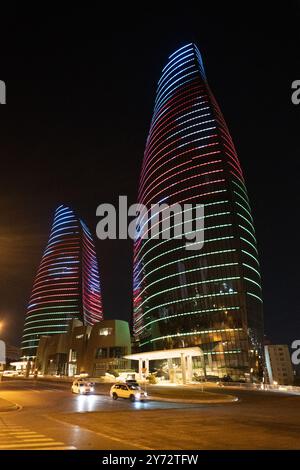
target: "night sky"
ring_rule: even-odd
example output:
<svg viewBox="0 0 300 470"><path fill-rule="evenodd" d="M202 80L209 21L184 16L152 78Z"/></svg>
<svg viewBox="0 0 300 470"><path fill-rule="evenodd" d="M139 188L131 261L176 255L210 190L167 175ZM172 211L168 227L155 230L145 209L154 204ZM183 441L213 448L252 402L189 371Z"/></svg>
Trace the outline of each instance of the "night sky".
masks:
<svg viewBox="0 0 300 470"><path fill-rule="evenodd" d="M300 337L299 292L299 188L300 105L296 106L291 103L291 82L300 78L299 30L300 20L300 2L291 2L281 10L273 3L267 12L263 12L250 2L232 16L217 9L206 14L192 7L158 15L146 10L135 15L133 10L105 13L101 10L72 8L66 12L47 11L34 16L18 9L1 16L1 46L0 77L7 85L7 104L0 107L0 318L3 322L2 338L17 346L20 342L25 312L35 274L48 237L55 207L62 203L69 204L84 219L95 235L97 205L104 203L115 203L119 195L127 195L131 204L135 201L144 148L152 113L157 81L170 53L188 42L195 41L202 54L209 83L220 105L236 146L244 173L253 211L261 261L266 335L274 342L290 343ZM132 247L131 241L97 241L105 317L131 320Z"/></svg>

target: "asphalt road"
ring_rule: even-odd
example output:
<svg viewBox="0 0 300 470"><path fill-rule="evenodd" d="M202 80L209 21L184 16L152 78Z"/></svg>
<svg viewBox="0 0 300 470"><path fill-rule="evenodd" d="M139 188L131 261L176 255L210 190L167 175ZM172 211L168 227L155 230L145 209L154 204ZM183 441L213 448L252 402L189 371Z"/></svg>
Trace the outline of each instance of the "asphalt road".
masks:
<svg viewBox="0 0 300 470"><path fill-rule="evenodd" d="M22 410L4 413L0 413L0 449L183 449L300 449L300 397L286 394L240 390L216 389L219 393L233 393L239 397L239 402L215 405L207 404L202 405L160 402L132 403L128 400L113 401L106 395L77 396L70 393L70 385L24 380L8 380L0 383L0 396L21 406Z"/></svg>

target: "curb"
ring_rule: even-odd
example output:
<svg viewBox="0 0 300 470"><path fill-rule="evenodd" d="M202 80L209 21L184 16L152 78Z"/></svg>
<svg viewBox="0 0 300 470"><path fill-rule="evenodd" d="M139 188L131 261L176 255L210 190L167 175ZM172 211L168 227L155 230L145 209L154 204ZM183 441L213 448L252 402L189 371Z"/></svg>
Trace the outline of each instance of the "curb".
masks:
<svg viewBox="0 0 300 470"><path fill-rule="evenodd" d="M238 397L234 396L233 396L229 399L221 399L201 400L195 399L167 398L163 398L152 396L154 397L150 396L148 398L149 401L159 401L175 403L197 404L220 404L233 403L239 401Z"/></svg>
<svg viewBox="0 0 300 470"><path fill-rule="evenodd" d="M1 401L7 402L7 405L3 406L0 406L0 413L5 413L13 411L18 411L22 409L22 406L19 405L9 401L10 400L8 400L1 398Z"/></svg>
<svg viewBox="0 0 300 470"><path fill-rule="evenodd" d="M0 408L0 413L5 413L13 411L19 411L23 408L21 406L16 404L12 404L11 406L3 407Z"/></svg>
<svg viewBox="0 0 300 470"><path fill-rule="evenodd" d="M157 401L175 403L197 404L218 404L233 403L239 401L238 397L232 395L230 399L215 399L205 400L195 399L167 398L149 395L148 396L147 401ZM110 396L105 393L97 393L94 395L99 396L109 397Z"/></svg>

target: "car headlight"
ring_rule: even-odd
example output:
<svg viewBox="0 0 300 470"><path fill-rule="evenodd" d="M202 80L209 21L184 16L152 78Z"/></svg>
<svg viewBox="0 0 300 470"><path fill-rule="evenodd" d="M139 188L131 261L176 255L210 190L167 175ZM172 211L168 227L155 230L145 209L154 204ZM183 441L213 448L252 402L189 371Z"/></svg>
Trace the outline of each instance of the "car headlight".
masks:
<svg viewBox="0 0 300 470"><path fill-rule="evenodd" d="M136 392L135 397L139 399L141 395L140 393L137 393Z"/></svg>
<svg viewBox="0 0 300 470"><path fill-rule="evenodd" d="M93 391L94 391L94 387L91 387L90 390Z"/></svg>
<svg viewBox="0 0 300 470"><path fill-rule="evenodd" d="M144 396L147 396L147 392L144 392Z"/></svg>

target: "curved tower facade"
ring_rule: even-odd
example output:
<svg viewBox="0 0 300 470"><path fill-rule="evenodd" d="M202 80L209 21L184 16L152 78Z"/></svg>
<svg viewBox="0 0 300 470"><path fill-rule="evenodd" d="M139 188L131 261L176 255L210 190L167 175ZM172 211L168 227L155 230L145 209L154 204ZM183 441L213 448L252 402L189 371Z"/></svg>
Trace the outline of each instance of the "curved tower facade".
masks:
<svg viewBox="0 0 300 470"><path fill-rule="evenodd" d="M103 319L98 264L93 240L90 231L83 221L77 218L73 210L65 206L60 206L56 209L48 243L45 250L36 276L27 310L22 341L22 352L24 357L35 357L40 336L66 332L69 321L75 318L80 320L87 325L91 325Z"/></svg>
<svg viewBox="0 0 300 470"><path fill-rule="evenodd" d="M234 145L219 107L208 85L200 53L195 44L188 44L171 55L158 83L154 111L146 146L140 180L138 202L148 206L157 203L204 203L205 239L203 249L189 251L182 240L159 240L151 238L136 241L134 249L134 334L141 350L145 351L198 346L203 350L206 374L221 377L228 374L235 378L244 377L245 373L259 375L262 352L263 322L260 272L254 227L244 177Z"/></svg>

